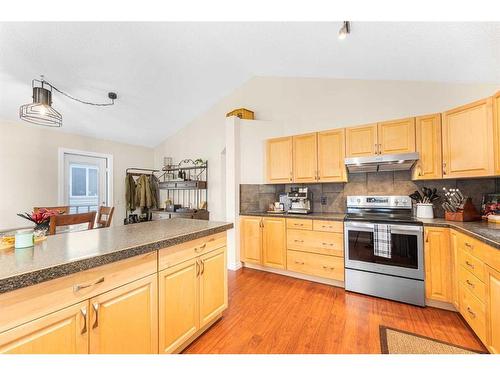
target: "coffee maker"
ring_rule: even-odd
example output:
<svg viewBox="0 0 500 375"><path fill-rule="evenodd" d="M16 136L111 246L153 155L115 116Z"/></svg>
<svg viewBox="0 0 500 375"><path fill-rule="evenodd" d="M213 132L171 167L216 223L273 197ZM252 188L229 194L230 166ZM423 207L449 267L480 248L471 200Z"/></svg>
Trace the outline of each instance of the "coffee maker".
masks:
<svg viewBox="0 0 500 375"><path fill-rule="evenodd" d="M311 210L312 193L308 189L307 187L292 187L289 193L287 193L287 197L290 201L291 205L287 213L304 214L310 214Z"/></svg>

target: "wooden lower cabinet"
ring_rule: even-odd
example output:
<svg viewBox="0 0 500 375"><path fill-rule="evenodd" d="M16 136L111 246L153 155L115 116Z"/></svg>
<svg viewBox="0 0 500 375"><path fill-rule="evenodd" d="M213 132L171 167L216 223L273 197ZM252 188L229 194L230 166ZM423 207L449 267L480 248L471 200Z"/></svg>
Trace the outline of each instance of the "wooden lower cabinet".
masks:
<svg viewBox="0 0 500 375"><path fill-rule="evenodd" d="M130 283L98 296L90 299L90 354L151 354L158 353L158 337L157 324L158 320L157 297L157 275L155 274Z"/></svg>
<svg viewBox="0 0 500 375"><path fill-rule="evenodd" d="M451 275L452 291L451 295L452 299L452 303L455 309L459 310L459 298L458 285L459 273L460 269L458 263L458 235L456 231L450 229L450 243L451 263L452 271Z"/></svg>
<svg viewBox="0 0 500 375"><path fill-rule="evenodd" d="M200 277L199 300L200 305L199 309L200 313L200 328L210 322L225 310L228 304L227 297L227 277L226 254L226 249L225 247L200 257L200 266L201 264Z"/></svg>
<svg viewBox="0 0 500 375"><path fill-rule="evenodd" d="M171 353L196 333L199 327L199 280L200 266L196 258L159 272L159 353Z"/></svg>
<svg viewBox="0 0 500 375"><path fill-rule="evenodd" d="M270 267L284 269L286 268L286 223L285 218L264 217L262 222L263 224L263 228L262 265Z"/></svg>
<svg viewBox="0 0 500 375"><path fill-rule="evenodd" d="M487 347L491 353L500 354L500 272L488 266L486 268L486 302L487 340Z"/></svg>
<svg viewBox="0 0 500 375"><path fill-rule="evenodd" d="M426 227L425 232L424 257L425 263L425 280L426 298L429 299L444 302L452 302L452 279L450 276L452 273L450 245L448 228Z"/></svg>
<svg viewBox="0 0 500 375"><path fill-rule="evenodd" d="M288 250L287 255L287 268L288 270L315 276L332 279L340 281L344 281L344 258L340 257L324 255L300 251Z"/></svg>
<svg viewBox="0 0 500 375"><path fill-rule="evenodd" d="M243 262L247 262L259 264L262 262L262 217L254 217L246 216L240 218L240 226L241 236L240 241L241 259Z"/></svg>
<svg viewBox="0 0 500 375"><path fill-rule="evenodd" d="M88 310L88 301L76 304L14 328L0 334L0 353L5 354L87 354L89 349L88 344L89 329Z"/></svg>

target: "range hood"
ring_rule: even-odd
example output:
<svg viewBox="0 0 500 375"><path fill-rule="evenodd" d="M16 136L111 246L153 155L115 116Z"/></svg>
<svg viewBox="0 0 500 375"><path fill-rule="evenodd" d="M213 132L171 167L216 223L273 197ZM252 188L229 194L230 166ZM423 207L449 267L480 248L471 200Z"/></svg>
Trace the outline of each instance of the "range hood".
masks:
<svg viewBox="0 0 500 375"><path fill-rule="evenodd" d="M345 160L345 164L350 174L351 173L378 172L387 171L394 171L409 170L419 158L418 152L413 153L382 155L365 157L347 158Z"/></svg>

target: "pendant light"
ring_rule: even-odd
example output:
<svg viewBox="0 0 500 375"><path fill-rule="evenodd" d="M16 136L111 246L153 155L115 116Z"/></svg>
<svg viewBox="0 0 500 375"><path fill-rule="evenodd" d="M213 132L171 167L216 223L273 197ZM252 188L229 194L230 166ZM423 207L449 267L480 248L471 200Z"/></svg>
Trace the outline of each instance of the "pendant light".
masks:
<svg viewBox="0 0 500 375"><path fill-rule="evenodd" d="M342 40L346 38L346 37L350 32L351 26L349 21L345 21L344 20L343 25L339 31L338 36L338 38Z"/></svg>
<svg viewBox="0 0 500 375"><path fill-rule="evenodd" d="M85 104L95 106L110 106L114 104L114 100L117 99L117 94L113 92L108 92L108 98L112 101L108 103L96 103L80 100L60 90L45 80L43 74L40 80L32 79L33 97L33 103L22 105L19 110L20 118L25 121L36 124L52 127L62 127L62 115L52 107L52 92L55 91L75 101Z"/></svg>
<svg viewBox="0 0 500 375"><path fill-rule="evenodd" d="M52 87L44 82L46 81L32 80L33 94L33 103L22 105L20 108L20 118L25 121L36 124L52 127L62 127L62 115L52 107Z"/></svg>

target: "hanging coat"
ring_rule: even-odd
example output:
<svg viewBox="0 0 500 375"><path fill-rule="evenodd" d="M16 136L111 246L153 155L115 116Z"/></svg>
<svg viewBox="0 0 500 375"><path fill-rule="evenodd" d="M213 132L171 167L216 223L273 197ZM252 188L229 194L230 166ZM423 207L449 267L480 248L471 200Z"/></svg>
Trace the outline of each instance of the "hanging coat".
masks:
<svg viewBox="0 0 500 375"><path fill-rule="evenodd" d="M141 209L153 207L153 202L149 180L148 176L142 174L137 181L136 186L136 193L135 198L137 207L141 208Z"/></svg>
<svg viewBox="0 0 500 375"><path fill-rule="evenodd" d="M153 174L151 174L149 180L150 187L152 198L152 208L156 208L158 209L160 205L160 199L159 182L158 178Z"/></svg>
<svg viewBox="0 0 500 375"><path fill-rule="evenodd" d="M128 174L127 174L125 183L126 185L126 201L127 209L132 212L136 209L136 184L132 175Z"/></svg>

